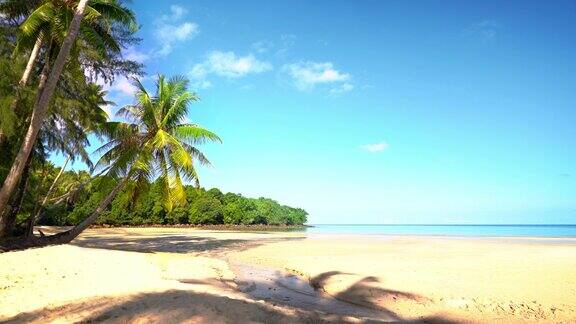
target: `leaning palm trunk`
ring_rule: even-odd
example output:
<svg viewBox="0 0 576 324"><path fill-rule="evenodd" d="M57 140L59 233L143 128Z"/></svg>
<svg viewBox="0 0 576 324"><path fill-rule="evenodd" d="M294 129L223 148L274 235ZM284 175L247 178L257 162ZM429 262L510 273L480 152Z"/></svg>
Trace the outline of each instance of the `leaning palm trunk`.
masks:
<svg viewBox="0 0 576 324"><path fill-rule="evenodd" d="M23 171L23 175L16 190L16 192L13 198L12 206L9 211L6 211L6 215L2 218L0 227L5 236L11 236L13 232L16 222L17 215L21 209L28 186L29 182L30 174L30 169L32 157L33 154L31 154L26 162L26 164Z"/></svg>
<svg viewBox="0 0 576 324"><path fill-rule="evenodd" d="M32 115L31 122L20 149L17 155L0 191L0 215L6 209L8 201L21 176L27 158L31 152L44 119L49 104L51 100L69 54L78 34L85 9L88 0L80 0L72 21L68 32L56 59L52 70L40 97L34 108Z"/></svg>
<svg viewBox="0 0 576 324"><path fill-rule="evenodd" d="M44 35L40 34L31 53L25 69L19 83L17 90L18 91L23 87L27 85L29 79L33 68L40 51L42 44L43 40L43 36ZM10 107L13 111L17 105L18 100L16 97L13 101ZM2 145L5 138L4 133L0 129L0 145Z"/></svg>
<svg viewBox="0 0 576 324"><path fill-rule="evenodd" d="M26 231L28 236L33 235L33 229L34 225L39 219L42 211L54 189L56 184L63 173L67 165L73 156L69 155L65 161L59 172L52 183L47 193L43 199L40 205L36 208L35 207L36 212L31 215L27 221L27 227Z"/></svg>
<svg viewBox="0 0 576 324"><path fill-rule="evenodd" d="M3 237L10 236L14 224L16 220L16 215L20 209L15 203L10 209L13 211L9 213L7 207L4 213L0 209L0 238ZM46 61L40 75L39 79L38 92L35 99L35 103L37 104L45 87L48 76L50 72L50 62L49 58L51 45L46 53ZM23 169L23 175L20 177L27 177L29 172L28 167L31 160L32 153L29 154ZM17 198L12 201L17 202L19 199ZM12 104L16 105L16 101ZM16 195L20 195L19 191Z"/></svg>
<svg viewBox="0 0 576 324"><path fill-rule="evenodd" d="M88 180L81 183L75 188L60 196L52 198L48 201L55 205L62 203L64 200L68 200L82 190L85 186L89 184L96 179L109 170L109 166L108 168L103 169L100 173L93 176L89 179Z"/></svg>
<svg viewBox="0 0 576 324"><path fill-rule="evenodd" d="M35 247L39 247L51 245L64 244L69 243L93 223L102 212L106 210L107 207L126 184L129 178L125 176L105 198L92 213L92 214L79 224L67 231L52 235L46 236L41 232L41 236L34 236L34 235L22 238L22 237L16 239L0 241L0 252L5 251L24 249Z"/></svg>
<svg viewBox="0 0 576 324"><path fill-rule="evenodd" d="M26 66L20 81L19 82L19 86L21 87L26 86L30 77L33 68L41 48L43 41L43 36L44 35L40 34L36 41L34 48L33 48Z"/></svg>

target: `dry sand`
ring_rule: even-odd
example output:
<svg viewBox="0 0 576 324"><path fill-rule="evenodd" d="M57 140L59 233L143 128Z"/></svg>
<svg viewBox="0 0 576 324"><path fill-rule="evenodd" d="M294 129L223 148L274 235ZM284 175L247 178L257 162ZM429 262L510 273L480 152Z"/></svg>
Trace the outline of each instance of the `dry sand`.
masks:
<svg viewBox="0 0 576 324"><path fill-rule="evenodd" d="M0 254L0 322L99 322L167 323L174 322L205 323L263 323L413 321L444 322L576 322L576 245L573 240L515 239L476 239L397 237L361 237L307 236L290 233L246 233L203 231L191 229L90 229L69 245Z"/></svg>

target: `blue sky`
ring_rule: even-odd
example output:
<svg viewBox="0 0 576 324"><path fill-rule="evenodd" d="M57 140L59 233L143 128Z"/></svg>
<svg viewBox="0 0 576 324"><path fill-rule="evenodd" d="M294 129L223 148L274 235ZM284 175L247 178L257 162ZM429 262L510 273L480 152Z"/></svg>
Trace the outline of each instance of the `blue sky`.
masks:
<svg viewBox="0 0 576 324"><path fill-rule="evenodd" d="M126 55L143 62L149 75L146 83L151 86L154 73L187 75L202 101L190 107L189 119L219 133L225 142L202 147L215 166L200 169L201 184L254 197L265 196L310 211L310 223L576 223L576 5L574 1L250 1L181 1L133 1L132 6L141 24L142 45L126 50ZM120 105L130 102L131 86L123 79L109 88L110 98Z"/></svg>

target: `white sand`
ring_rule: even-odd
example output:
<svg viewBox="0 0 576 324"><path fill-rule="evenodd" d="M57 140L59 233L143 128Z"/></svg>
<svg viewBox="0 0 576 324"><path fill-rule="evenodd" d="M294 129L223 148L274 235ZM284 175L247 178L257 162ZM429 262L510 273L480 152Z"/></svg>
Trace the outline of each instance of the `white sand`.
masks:
<svg viewBox="0 0 576 324"><path fill-rule="evenodd" d="M244 233L201 231L190 229L100 229L88 231L70 245L58 246L0 254L0 321L25 322L72 322L93 320L111 322L153 323L157 322L226 323L251 322L271 323L337 321L357 322L362 320L360 315L328 314L310 309L305 298L300 302L282 300L282 296L276 296L267 302L259 301L246 289L240 291L228 261L296 274L327 293L322 298L337 298L354 307L377 310L381 320L411 320L428 319L479 322L574 322L576 318L576 246L562 239L553 244L543 244L537 240L465 240L430 238L369 239L356 237L303 239L303 235L287 233ZM282 294L283 282L258 275L266 272L255 272L252 284Z"/></svg>

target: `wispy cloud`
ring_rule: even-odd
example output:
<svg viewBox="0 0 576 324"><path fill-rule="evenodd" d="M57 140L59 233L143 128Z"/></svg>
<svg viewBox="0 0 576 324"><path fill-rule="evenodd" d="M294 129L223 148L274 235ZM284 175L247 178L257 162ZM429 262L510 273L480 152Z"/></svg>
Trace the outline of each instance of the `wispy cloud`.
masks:
<svg viewBox="0 0 576 324"><path fill-rule="evenodd" d="M204 62L194 65L189 73L192 79L202 83L211 85L210 81L205 80L208 76L213 75L233 79L240 78L250 74L262 73L274 69L271 63L257 59L254 55L250 54L243 56L238 56L233 52L211 51L207 56Z"/></svg>
<svg viewBox="0 0 576 324"><path fill-rule="evenodd" d="M501 24L494 20L485 20L471 25L463 31L465 35L472 38L476 38L485 41L492 41L497 37L498 33L501 28Z"/></svg>
<svg viewBox="0 0 576 324"><path fill-rule="evenodd" d="M199 27L195 22L183 20L183 18L187 15L188 11L183 7L176 5L172 5L170 8L170 14L161 16L155 23L155 30L154 35L158 42L159 42L160 48L157 52L158 55L165 56L171 53L175 44L177 43L186 41L193 38L199 34Z"/></svg>
<svg viewBox="0 0 576 324"><path fill-rule="evenodd" d="M206 80L197 80L193 82L192 81L191 87L194 89L207 89L212 87L212 83L210 81Z"/></svg>
<svg viewBox="0 0 576 324"><path fill-rule="evenodd" d="M352 91L355 87L353 84L347 82L342 84L341 85L334 88L330 89L330 94L334 95L338 95Z"/></svg>
<svg viewBox="0 0 576 324"><path fill-rule="evenodd" d="M262 40L257 42L256 42L251 45L252 50L256 52L257 53L264 53L268 52L272 49L274 48L274 43L271 41L266 40Z"/></svg>
<svg viewBox="0 0 576 324"><path fill-rule="evenodd" d="M280 58L285 58L292 48L295 46L297 38L294 34L282 34L280 38L273 41L269 40L262 40L252 43L251 48L255 53L262 54L266 53L271 52L275 50L274 54Z"/></svg>
<svg viewBox="0 0 576 324"><path fill-rule="evenodd" d="M276 53L277 56L282 58L287 56L291 49L295 46L297 38L295 35L291 34L285 34L281 36L280 41L279 47Z"/></svg>
<svg viewBox="0 0 576 324"><path fill-rule="evenodd" d="M284 65L283 69L291 78L294 84L299 90L308 91L313 90L318 85L325 84L333 86L328 90L332 93L339 93L351 91L354 87L349 81L351 77L348 73L344 73L337 70L332 63L328 62L320 63L308 61Z"/></svg>
<svg viewBox="0 0 576 324"><path fill-rule="evenodd" d="M368 144L360 146L360 148L368 152L372 153L376 153L381 152L389 148L389 144L387 142L383 141L382 142L370 144Z"/></svg>
<svg viewBox="0 0 576 324"><path fill-rule="evenodd" d="M124 58L133 61L140 63L144 63L146 61L150 59L150 55L142 52L133 47L128 47L123 53Z"/></svg>
<svg viewBox="0 0 576 324"><path fill-rule="evenodd" d="M132 81L123 76L118 78L117 78L108 89L108 91L112 92L116 92L121 94L127 96L131 97L136 93L137 89L132 83Z"/></svg>
<svg viewBox="0 0 576 324"><path fill-rule="evenodd" d="M168 19L175 20L179 19L185 16L188 12L189 11L185 8L181 6L177 5L172 5L170 8L171 13L170 15L166 15L165 14L164 19Z"/></svg>

